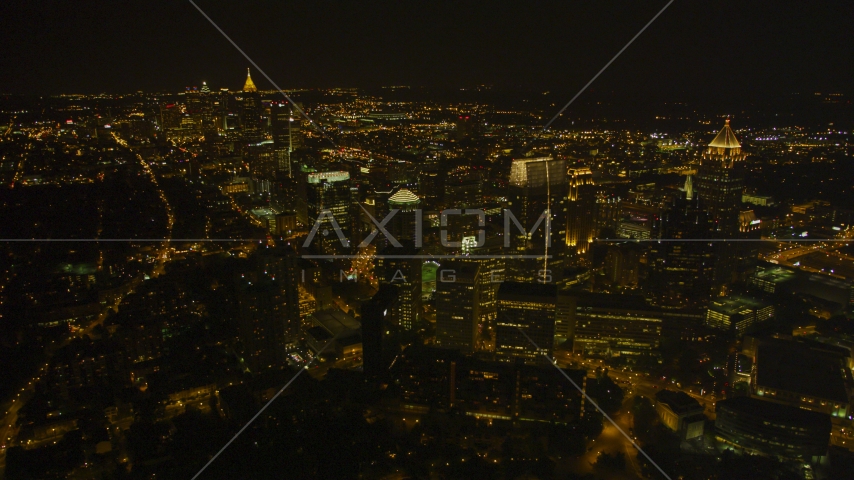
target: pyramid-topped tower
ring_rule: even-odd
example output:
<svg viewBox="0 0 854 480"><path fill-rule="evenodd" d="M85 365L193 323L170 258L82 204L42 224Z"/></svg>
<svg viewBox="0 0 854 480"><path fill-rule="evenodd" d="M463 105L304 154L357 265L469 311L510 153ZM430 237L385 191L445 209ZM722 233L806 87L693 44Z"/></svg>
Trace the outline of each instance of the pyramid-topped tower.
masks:
<svg viewBox="0 0 854 480"><path fill-rule="evenodd" d="M740 148L741 146L730 127L730 120L726 119L724 126L708 146L710 147L727 149Z"/></svg>
<svg viewBox="0 0 854 480"><path fill-rule="evenodd" d="M709 144L707 149L702 156L701 163L716 163L725 168L733 168L735 164L744 160L746 155L741 153L741 146L730 126L730 120L726 119L724 126Z"/></svg>
<svg viewBox="0 0 854 480"><path fill-rule="evenodd" d="M710 143L708 147L702 156L694 184L694 192L717 222L717 229L728 234L734 234L737 230L737 223L738 215L741 205L741 197L743 190L743 177L742 168L746 155L741 150L741 146L731 128L728 118L723 127Z"/></svg>

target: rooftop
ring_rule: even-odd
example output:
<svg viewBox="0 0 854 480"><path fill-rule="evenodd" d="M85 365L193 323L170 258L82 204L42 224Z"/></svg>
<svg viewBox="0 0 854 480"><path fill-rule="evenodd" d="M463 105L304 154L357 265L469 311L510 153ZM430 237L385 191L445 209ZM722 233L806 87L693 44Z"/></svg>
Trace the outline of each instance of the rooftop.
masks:
<svg viewBox="0 0 854 480"><path fill-rule="evenodd" d="M419 197L409 190L404 188L402 188L388 199L389 203L408 204L412 204L420 202Z"/></svg>
<svg viewBox="0 0 854 480"><path fill-rule="evenodd" d="M539 297L543 302L556 303L557 293L556 286L550 284L530 283L508 282L503 282L499 288L497 296L499 300L521 300L519 299L529 300L533 297Z"/></svg>
<svg viewBox="0 0 854 480"><path fill-rule="evenodd" d="M313 184L318 184L324 181L331 182L337 182L349 180L350 176L348 172L340 171L333 171L327 172L310 173L307 178L308 183Z"/></svg>
<svg viewBox="0 0 854 480"><path fill-rule="evenodd" d="M775 283L780 283L791 280L795 278L795 273L790 270L780 267L776 267L772 268L763 269L759 268L758 267L754 275L755 278Z"/></svg>
<svg viewBox="0 0 854 480"><path fill-rule="evenodd" d="M443 262L439 270L441 275L442 271L446 272L440 279L438 287L440 288L444 284L459 282L471 283L476 279L480 269L480 264L458 260ZM442 281L441 278L445 278L449 281Z"/></svg>
<svg viewBox="0 0 854 480"><path fill-rule="evenodd" d="M709 145L711 147L731 149L732 148L740 148L740 145L729 125L729 119L727 119L723 128L712 141Z"/></svg>
<svg viewBox="0 0 854 480"><path fill-rule="evenodd" d="M359 329L362 325L351 316L337 309L330 309L316 312L310 315L314 324L323 328L331 334L335 336L346 334Z"/></svg>
<svg viewBox="0 0 854 480"><path fill-rule="evenodd" d="M733 315L741 313L749 313L750 310L755 311L770 305L770 304L759 299L741 295L732 295L715 299L709 303L709 310L729 315Z"/></svg>
<svg viewBox="0 0 854 480"><path fill-rule="evenodd" d="M749 397L734 397L717 402L716 409L719 416L721 411L730 411L758 417L771 422L779 422L785 425L795 424L817 426L823 425L829 432L831 428L831 420L829 415L802 409L795 407L761 400Z"/></svg>
<svg viewBox="0 0 854 480"><path fill-rule="evenodd" d="M677 415L684 415L696 413L702 413L703 409L699 402L687 394L681 391L663 390L656 392L655 400L666 405Z"/></svg>
<svg viewBox="0 0 854 480"><path fill-rule="evenodd" d="M519 187L539 187L544 186L548 183L554 185L566 181L566 164L564 160L560 159L556 159L550 156L536 157L513 159L511 166L509 181L513 185Z"/></svg>
<svg viewBox="0 0 854 480"><path fill-rule="evenodd" d="M597 293L578 290L572 290L565 295L577 298L577 307L584 307L633 310L654 312L658 309L647 304L643 296L639 295L632 295L601 293Z"/></svg>
<svg viewBox="0 0 854 480"><path fill-rule="evenodd" d="M800 342L772 339L763 341L758 345L756 356L756 386L791 392L806 396L844 403L849 402L844 381L844 366L842 356L815 348Z"/></svg>

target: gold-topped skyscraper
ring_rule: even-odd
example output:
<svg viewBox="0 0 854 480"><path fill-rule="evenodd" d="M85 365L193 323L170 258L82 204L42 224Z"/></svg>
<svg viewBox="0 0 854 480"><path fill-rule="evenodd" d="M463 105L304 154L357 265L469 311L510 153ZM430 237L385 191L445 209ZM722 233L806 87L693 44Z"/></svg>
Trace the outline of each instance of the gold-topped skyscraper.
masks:
<svg viewBox="0 0 854 480"><path fill-rule="evenodd" d="M594 184L592 171L588 168L569 168L568 173L568 180L569 184L567 209L566 244L571 254L586 254L595 234L594 225L596 202L596 188Z"/></svg>
<svg viewBox="0 0 854 480"><path fill-rule="evenodd" d="M715 230L725 235L735 235L738 231L738 217L741 207L741 198L744 186L742 169L746 154L742 153L741 146L730 127L729 119L727 119L724 126L708 146L707 150L703 153L695 180L694 189L702 204L709 212L715 224Z"/></svg>
<svg viewBox="0 0 854 480"><path fill-rule="evenodd" d="M247 68L247 77L243 88L241 116L243 140L245 144L255 144L259 142L263 139L263 134L261 126L261 100L257 88L252 80L250 71Z"/></svg>
<svg viewBox="0 0 854 480"><path fill-rule="evenodd" d="M247 68L247 77L243 88L243 92L257 92L257 89L251 77L251 73L249 68Z"/></svg>
<svg viewBox="0 0 854 480"><path fill-rule="evenodd" d="M710 224L709 238L732 239L743 238L742 234L739 230L739 216L741 212L741 199L744 188L744 165L747 154L742 153L741 146L731 128L728 118L723 127L711 142L702 156L694 184L694 192L699 200L700 207L708 212ZM750 243L739 244L731 242L718 242L715 246L715 261L712 279L712 294L722 294L727 291L727 287L739 277L740 263L750 264L739 259L753 255Z"/></svg>

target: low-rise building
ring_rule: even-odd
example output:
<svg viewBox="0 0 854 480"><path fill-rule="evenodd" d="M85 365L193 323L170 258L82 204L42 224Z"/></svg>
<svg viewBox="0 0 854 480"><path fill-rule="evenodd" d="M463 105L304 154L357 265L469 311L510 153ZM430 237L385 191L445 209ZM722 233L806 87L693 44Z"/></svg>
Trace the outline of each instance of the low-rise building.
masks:
<svg viewBox="0 0 854 480"><path fill-rule="evenodd" d="M351 316L337 309L329 309L312 313L307 319L309 327L305 329L307 345L315 352L334 353L340 358L354 360L361 359L362 351L361 324Z"/></svg>
<svg viewBox="0 0 854 480"><path fill-rule="evenodd" d="M740 295L732 295L715 299L710 302L707 311L705 322L706 326L713 328L732 332L738 336L742 336L745 332L756 324L766 321L774 316L774 307L772 303L756 298Z"/></svg>
<svg viewBox="0 0 854 480"><path fill-rule="evenodd" d="M716 406L715 430L717 439L733 448L744 450L748 453L771 455L787 458L816 461L827 453L831 430L831 420L829 415L747 397L736 397L719 401Z"/></svg>
<svg viewBox="0 0 854 480"><path fill-rule="evenodd" d="M847 418L850 412L850 403L846 381L851 375L845 355L824 347L819 347L801 342L775 339L761 340L756 347L751 390L752 397L776 403L788 405L801 409L824 413L839 418Z"/></svg>
<svg viewBox="0 0 854 480"><path fill-rule="evenodd" d="M703 435L705 419L703 415L704 409L700 403L689 395L680 391L662 390L655 393L655 408L663 424L680 435L681 439L692 439Z"/></svg>
<svg viewBox="0 0 854 480"><path fill-rule="evenodd" d="M777 292L782 285L795 279L795 273L788 269L778 266L773 267L758 267L753 276L749 278L747 282L749 286L754 287L762 291L773 294Z"/></svg>

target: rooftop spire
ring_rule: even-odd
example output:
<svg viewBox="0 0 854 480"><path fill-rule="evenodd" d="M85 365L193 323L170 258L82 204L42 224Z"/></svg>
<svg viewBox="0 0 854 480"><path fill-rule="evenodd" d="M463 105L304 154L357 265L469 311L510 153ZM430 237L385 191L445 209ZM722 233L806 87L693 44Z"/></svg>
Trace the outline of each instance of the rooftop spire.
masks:
<svg viewBox="0 0 854 480"><path fill-rule="evenodd" d="M724 127L722 129L708 146L712 147L729 149L734 148L740 148L740 145L735 136L729 124L731 120L726 119Z"/></svg>
<svg viewBox="0 0 854 480"><path fill-rule="evenodd" d="M686 199L688 200L692 200L693 198L693 188L692 175L687 175L686 180L683 188L686 193Z"/></svg>
<svg viewBox="0 0 854 480"><path fill-rule="evenodd" d="M244 92L257 92L257 89L251 77L250 69L248 67L247 69L247 78L244 86L243 89Z"/></svg>

